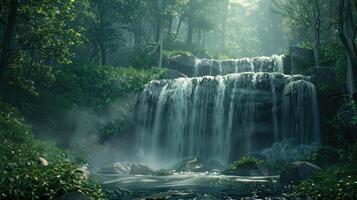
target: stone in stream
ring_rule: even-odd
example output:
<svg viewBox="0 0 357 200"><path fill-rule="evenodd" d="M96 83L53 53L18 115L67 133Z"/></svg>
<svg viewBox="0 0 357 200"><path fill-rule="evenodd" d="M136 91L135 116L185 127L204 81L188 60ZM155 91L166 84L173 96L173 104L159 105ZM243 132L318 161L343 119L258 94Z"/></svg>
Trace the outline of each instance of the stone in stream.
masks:
<svg viewBox="0 0 357 200"><path fill-rule="evenodd" d="M154 174L155 171L149 167L145 165L141 164L133 164L130 169L129 174L134 175L150 175Z"/></svg>
<svg viewBox="0 0 357 200"><path fill-rule="evenodd" d="M223 165L216 161L210 160L206 161L201 159L195 158L194 159L190 159L184 160L176 164L175 171L180 172L209 172L218 171L223 168Z"/></svg>
<svg viewBox="0 0 357 200"><path fill-rule="evenodd" d="M131 168L133 164L129 163L121 162L115 162L111 164L102 168L98 171L98 173L103 174L129 174Z"/></svg>
<svg viewBox="0 0 357 200"><path fill-rule="evenodd" d="M311 163L307 162L295 162L287 165L282 171L280 175L280 182L284 184L296 183L297 182L305 180L309 178L321 170L321 168Z"/></svg>

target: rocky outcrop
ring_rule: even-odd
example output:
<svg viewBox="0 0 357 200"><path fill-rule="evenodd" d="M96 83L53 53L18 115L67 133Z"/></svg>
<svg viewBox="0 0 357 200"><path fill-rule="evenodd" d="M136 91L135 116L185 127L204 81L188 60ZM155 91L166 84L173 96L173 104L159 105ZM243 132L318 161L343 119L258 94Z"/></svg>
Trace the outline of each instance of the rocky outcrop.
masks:
<svg viewBox="0 0 357 200"><path fill-rule="evenodd" d="M211 160L206 161L201 159L195 158L194 159L190 159L184 160L176 164L175 171L180 172L209 172L218 171L223 168L223 164L222 166L219 162Z"/></svg>
<svg viewBox="0 0 357 200"><path fill-rule="evenodd" d="M321 168L311 163L307 162L295 162L287 165L282 171L280 175L280 182L284 184L296 183L305 180L309 178L321 170Z"/></svg>
<svg viewBox="0 0 357 200"><path fill-rule="evenodd" d="M296 47L290 47L289 53L290 61L290 66L289 64L291 74L304 74L307 70L309 67L313 66L315 61L314 57L314 53L312 50Z"/></svg>
<svg viewBox="0 0 357 200"><path fill-rule="evenodd" d="M275 55L270 57L257 57L251 58L231 59L227 60L205 59L200 59L192 55L179 55L169 59L169 68L177 71L181 73L185 74L190 77L204 76L213 75L211 76L220 75L225 75L234 73L251 72L284 72L284 56L279 56Z"/></svg>
<svg viewBox="0 0 357 200"><path fill-rule="evenodd" d="M145 165L141 164L133 164L130 169L129 174L134 175L150 175L154 174L155 171L149 167Z"/></svg>
<svg viewBox="0 0 357 200"><path fill-rule="evenodd" d="M194 74L194 70L195 62L197 58L196 57L192 55L188 55L184 54L185 55L181 55L175 56L169 59L169 63L168 65L170 69L175 70L186 75L191 76Z"/></svg>
<svg viewBox="0 0 357 200"><path fill-rule="evenodd" d="M170 79L183 78L187 78L187 76L186 75L179 72L175 70L170 69L166 69L164 73L161 76L162 79Z"/></svg>
<svg viewBox="0 0 357 200"><path fill-rule="evenodd" d="M108 166L106 166L99 170L98 173L103 174L129 174L131 168L133 164L129 163L121 162L117 162L113 163Z"/></svg>

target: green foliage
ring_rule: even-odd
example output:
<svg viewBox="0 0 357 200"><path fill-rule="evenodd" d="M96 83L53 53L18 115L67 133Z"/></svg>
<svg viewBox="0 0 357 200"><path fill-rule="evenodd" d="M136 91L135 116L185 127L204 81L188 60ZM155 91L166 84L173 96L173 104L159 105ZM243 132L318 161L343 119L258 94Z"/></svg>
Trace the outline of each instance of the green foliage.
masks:
<svg viewBox="0 0 357 200"><path fill-rule="evenodd" d="M350 146L348 145L342 149L338 149L331 147L321 147L309 156L308 160L324 168L321 172L317 174L310 179L292 188L290 192L290 196L295 197L302 197L304 198L308 197L314 199L356 199L357 197L357 149L357 143Z"/></svg>
<svg viewBox="0 0 357 200"><path fill-rule="evenodd" d="M71 159L68 153L49 145L46 145L35 140L28 129L19 117L19 113L12 107L5 103L0 102L0 158L0 199L53 199L58 196L73 191L80 191L95 199L104 199L101 188L85 179L82 172L78 171L76 166L67 161ZM46 158L49 162L48 166L42 165L38 162L40 157Z"/></svg>
<svg viewBox="0 0 357 200"><path fill-rule="evenodd" d="M91 65L83 65L79 66L75 66L66 68L60 71L57 76L57 81L54 86L59 94L63 95L78 105L85 105L94 108L109 104L129 93L134 92L139 92L144 86L148 82L159 77L163 71L162 69L154 68L146 70L144 69L136 69L131 67L125 68L117 68L109 66Z"/></svg>
<svg viewBox="0 0 357 200"><path fill-rule="evenodd" d="M169 51L165 51L163 52L163 56L167 58L171 58L175 56L181 55L192 56L192 53L188 51L178 50L173 50Z"/></svg>
<svg viewBox="0 0 357 200"><path fill-rule="evenodd" d="M148 68L156 66L158 66L157 60L156 46L154 45L148 45L141 48L136 48L130 59L130 65L133 66L140 68Z"/></svg>
<svg viewBox="0 0 357 200"><path fill-rule="evenodd" d="M59 63L70 63L73 55L72 47L82 44L84 39L81 33L83 31L80 27L72 25L77 19L78 15L81 10L82 4L85 1L61 0L56 0L49 2L46 0L31 0L26 3L21 5L19 12L19 18L16 25L17 31L15 37L16 44L18 44L26 49L31 49L31 51L19 51L22 53L29 53L33 60L34 60L39 64L43 64L50 59Z"/></svg>
<svg viewBox="0 0 357 200"><path fill-rule="evenodd" d="M352 200L357 198L357 167L355 162L353 165L340 166L331 168L320 173L315 176L311 179L302 183L296 187L293 188L290 195L293 196L308 197L314 199L319 199L323 200L327 199L346 200Z"/></svg>
<svg viewBox="0 0 357 200"><path fill-rule="evenodd" d="M318 149L309 156L307 160L321 167L326 167L337 164L340 160L341 155L342 151L334 148L332 147L323 146Z"/></svg>
<svg viewBox="0 0 357 200"><path fill-rule="evenodd" d="M230 169L239 170L243 170L256 169L264 163L265 162L254 157L245 156L234 162L230 167Z"/></svg>

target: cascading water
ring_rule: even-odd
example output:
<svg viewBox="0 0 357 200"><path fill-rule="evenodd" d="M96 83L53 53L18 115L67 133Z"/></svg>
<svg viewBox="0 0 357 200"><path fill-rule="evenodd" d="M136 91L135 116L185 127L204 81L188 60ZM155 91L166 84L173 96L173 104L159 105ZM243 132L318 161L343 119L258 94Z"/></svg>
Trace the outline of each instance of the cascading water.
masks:
<svg viewBox="0 0 357 200"><path fill-rule="evenodd" d="M221 61L223 60L207 59L196 59L194 69L194 76L211 75L223 75L235 73L250 72L283 72L283 55L275 55L271 57L259 57L251 58L233 59L227 60Z"/></svg>
<svg viewBox="0 0 357 200"><path fill-rule="evenodd" d="M310 83L308 77L300 76L290 76L275 72L282 69L280 58L276 56L271 58L256 58L235 60L233 69L239 73L222 76L209 76L189 78L182 78L171 80L158 80L149 82L139 98L137 114L138 124L138 149L142 150L142 160L152 165L164 163L168 165L186 158L197 157L208 160L215 160L226 163L250 153L260 152L276 143L287 140L294 140L301 145L309 145L319 142L319 134L315 86ZM222 75L230 72L222 61L219 68ZM200 60L195 63L195 71L199 72L202 64L207 61ZM273 72L267 73L264 69L269 69ZM245 70L254 72L240 72Z"/></svg>

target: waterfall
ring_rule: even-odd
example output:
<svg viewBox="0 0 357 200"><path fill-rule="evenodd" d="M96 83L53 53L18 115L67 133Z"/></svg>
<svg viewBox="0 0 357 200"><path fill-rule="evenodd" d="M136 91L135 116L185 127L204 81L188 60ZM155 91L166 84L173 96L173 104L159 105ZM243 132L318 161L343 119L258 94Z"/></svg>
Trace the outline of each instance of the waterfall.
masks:
<svg viewBox="0 0 357 200"><path fill-rule="evenodd" d="M315 86L309 82L309 77L284 75L276 72L242 72L234 74L188 78L182 78L170 80L155 80L147 84L139 99L137 106L138 134L137 149L141 149L143 161L159 165L163 163L169 164L188 158L197 157L208 160L216 160L223 163L227 163L249 153L259 152L270 147L274 144L287 139L292 139L303 145L309 145L319 142L319 130ZM255 63L251 61L235 60L232 65L236 72L249 65L249 71L264 69L266 61L272 62L273 58L260 58L261 64ZM279 63L275 61L270 68L279 68ZM221 74L226 73L226 69L223 60ZM197 70L204 61L198 61Z"/></svg>
<svg viewBox="0 0 357 200"><path fill-rule="evenodd" d="M299 80L290 83L286 86L283 92L283 132L282 139L285 140L293 138L296 139L298 144L310 144L314 142L319 142L319 122L318 115L316 94L316 90L313 84L303 80Z"/></svg>
<svg viewBox="0 0 357 200"><path fill-rule="evenodd" d="M257 57L251 58L233 59L227 60L203 59L196 58L194 68L194 76L213 75L223 75L235 73L248 72L278 72L282 73L284 69L283 68L283 55L274 55L270 57Z"/></svg>

